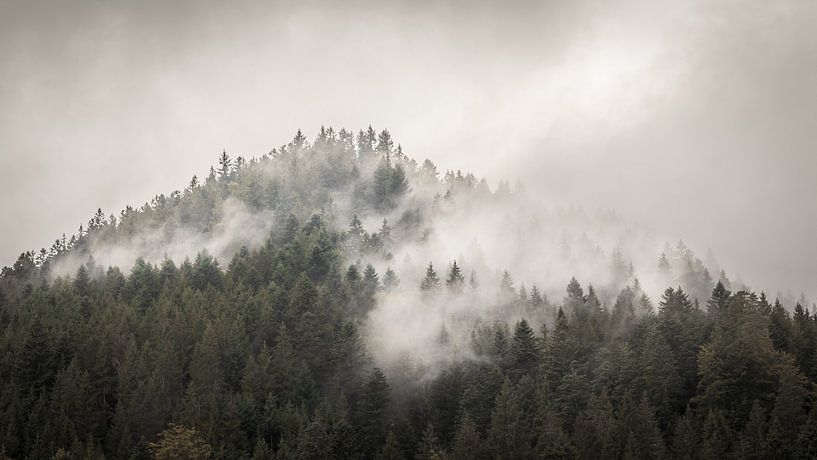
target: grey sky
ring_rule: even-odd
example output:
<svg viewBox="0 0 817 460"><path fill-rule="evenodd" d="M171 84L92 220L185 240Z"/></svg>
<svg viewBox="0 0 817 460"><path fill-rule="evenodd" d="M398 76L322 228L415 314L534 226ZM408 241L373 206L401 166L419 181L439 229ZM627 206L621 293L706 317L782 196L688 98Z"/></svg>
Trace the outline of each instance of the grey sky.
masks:
<svg viewBox="0 0 817 460"><path fill-rule="evenodd" d="M381 2L45 2L0 0L0 265L10 264L21 251L48 245L61 233L71 233L99 207L116 214L126 204L142 204L155 194L182 188L193 174L204 174L223 147L232 155L257 156L290 139L298 127L312 137L319 126L389 128L410 156L432 159L441 168L463 168L496 179L518 179L549 202L613 208L661 233L686 239L694 249L712 248L724 266L750 284L773 291L784 285L817 297L817 26L816 1L738 1L408 2L385 5Z"/></svg>

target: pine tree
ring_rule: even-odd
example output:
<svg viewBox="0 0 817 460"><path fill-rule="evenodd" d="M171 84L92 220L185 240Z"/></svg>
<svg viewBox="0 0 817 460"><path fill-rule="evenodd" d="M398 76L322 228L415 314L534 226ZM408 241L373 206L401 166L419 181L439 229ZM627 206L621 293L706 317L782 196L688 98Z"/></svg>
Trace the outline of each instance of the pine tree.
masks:
<svg viewBox="0 0 817 460"><path fill-rule="evenodd" d="M223 286L223 275L218 265L218 261L211 256L206 250L198 253L194 262L192 275L191 284L194 289L203 290L209 286L219 289Z"/></svg>
<svg viewBox="0 0 817 460"><path fill-rule="evenodd" d="M386 156L381 161L374 173L373 183L374 193L374 204L376 209L383 211L391 208L395 204L392 200L392 177L393 169L389 158Z"/></svg>
<svg viewBox="0 0 817 460"><path fill-rule="evenodd" d="M777 419L777 440L781 445L782 451L794 455L794 446L796 445L798 432L807 419L806 409L811 394L807 389L809 385L808 381L799 371L790 359L780 365L779 382L773 408L770 415L773 420Z"/></svg>
<svg viewBox="0 0 817 460"><path fill-rule="evenodd" d="M452 460L467 460L484 458L485 454L483 450L482 441L478 428L466 410L460 416L457 426L457 430L454 439L451 456Z"/></svg>
<svg viewBox="0 0 817 460"><path fill-rule="evenodd" d="M725 313L728 306L728 301L731 294L720 281L719 281L714 289L710 298L707 303L708 312L710 317L716 321L724 313Z"/></svg>
<svg viewBox="0 0 817 460"><path fill-rule="evenodd" d="M738 435L737 446L741 458L754 459L760 459L767 458L770 454L767 440L768 426L766 412L757 399L753 404L752 410L749 415L746 425Z"/></svg>
<svg viewBox="0 0 817 460"><path fill-rule="evenodd" d="M645 393L637 403L627 394L624 398L617 417L618 429L617 442L625 441L622 451L625 457L636 458L650 458L661 459L666 457L666 447L656 420L654 411Z"/></svg>
<svg viewBox="0 0 817 460"><path fill-rule="evenodd" d="M389 399L390 388L385 375L379 368L374 368L364 388L358 408L358 418L360 429L361 450L371 456L385 444L389 421L387 410Z"/></svg>
<svg viewBox="0 0 817 460"><path fill-rule="evenodd" d="M292 145L295 151L306 148L307 144L306 137L299 128L293 138Z"/></svg>
<svg viewBox="0 0 817 460"><path fill-rule="evenodd" d="M80 296L84 296L88 294L89 290L90 282L90 278L84 264L79 268L73 281L73 285L77 292Z"/></svg>
<svg viewBox="0 0 817 460"><path fill-rule="evenodd" d="M231 159L224 150L219 158L219 168L218 172L219 176L219 179L223 180L229 176L231 171L232 165L232 161Z"/></svg>
<svg viewBox="0 0 817 460"><path fill-rule="evenodd" d="M415 457L416 460L440 460L446 457L443 450L437 433L432 423L429 422L423 432Z"/></svg>
<svg viewBox="0 0 817 460"><path fill-rule="evenodd" d="M567 295L564 300L564 307L566 310L575 314L578 311L583 308L585 300L584 292L576 278L572 277L566 289Z"/></svg>
<svg viewBox="0 0 817 460"><path fill-rule="evenodd" d="M198 432L195 428L190 428L178 425L172 425L159 434L159 441L155 443L151 443L149 446L157 460L197 460L210 458L212 454L212 449L210 445L202 439Z"/></svg>
<svg viewBox="0 0 817 460"><path fill-rule="evenodd" d="M529 305L535 310L540 308L544 303L544 299L538 287L534 284L532 287L529 298Z"/></svg>
<svg viewBox="0 0 817 460"><path fill-rule="evenodd" d="M389 431L388 435L387 435L385 444L376 457L377 460L405 460L405 457L399 445L396 437L392 431Z"/></svg>
<svg viewBox="0 0 817 460"><path fill-rule="evenodd" d="M393 241L391 235L391 227L386 219L383 219L381 227L378 233L383 244L385 249L388 250L393 245Z"/></svg>
<svg viewBox="0 0 817 460"><path fill-rule="evenodd" d="M532 330L525 319L521 319L516 325L513 338L510 345L509 355L510 359L511 374L518 378L522 375L533 375L537 368L540 358L539 350L536 339Z"/></svg>
<svg viewBox="0 0 817 460"><path fill-rule="evenodd" d="M500 294L502 302L508 302L516 297L515 289L513 279L509 271L504 269L502 276L500 284Z"/></svg>
<svg viewBox="0 0 817 460"><path fill-rule="evenodd" d="M15 361L14 372L15 380L19 388L24 391L37 392L45 388L50 388L55 376L53 366L54 358L47 333L40 319L36 318L29 328L21 349L17 353Z"/></svg>
<svg viewBox="0 0 817 460"><path fill-rule="evenodd" d="M527 290L524 283L523 282L520 286L518 295L521 302L526 303L528 300L528 295Z"/></svg>
<svg viewBox="0 0 817 460"><path fill-rule="evenodd" d="M384 154L391 154L393 149L393 142L390 134L388 130L384 128L377 137L377 145L376 149L379 153Z"/></svg>
<svg viewBox="0 0 817 460"><path fill-rule="evenodd" d="M297 458L331 458L335 440L328 422L324 416L320 411L316 411L315 415L298 440Z"/></svg>
<svg viewBox="0 0 817 460"><path fill-rule="evenodd" d="M715 326L710 341L701 347L698 360L698 371L700 379L696 400L701 410L706 411L719 409L728 411L739 427L743 425L755 399L768 402L776 387L775 364L777 356L768 337L766 320L752 306L752 299L742 294L730 299L728 318Z"/></svg>
<svg viewBox="0 0 817 460"><path fill-rule="evenodd" d="M384 290L388 291L392 290L398 287L400 281L395 272L391 267L388 267L384 275L383 282Z"/></svg>
<svg viewBox="0 0 817 460"><path fill-rule="evenodd" d="M54 440L57 445L67 447L76 439L85 439L95 431L96 427L93 422L94 416L93 412L95 404L94 389L91 384L89 373L81 369L76 359L73 359L69 366L57 374L51 403L50 414L54 428Z"/></svg>
<svg viewBox="0 0 817 460"><path fill-rule="evenodd" d="M606 393L602 391L601 393L591 396L586 409L580 412L576 418L574 429L578 458L614 458L615 447L614 430L616 425L614 416L613 407Z"/></svg>
<svg viewBox="0 0 817 460"><path fill-rule="evenodd" d="M364 228L362 224L357 215L354 215L352 220L350 223L349 231L348 232L353 241L359 241L362 236L365 232Z"/></svg>
<svg viewBox="0 0 817 460"><path fill-rule="evenodd" d="M251 459L254 460L273 460L274 456L267 442L263 438L259 436L256 441L256 442Z"/></svg>
<svg viewBox="0 0 817 460"><path fill-rule="evenodd" d="M382 288L378 275L375 269L371 264L367 264L364 270L363 282L364 296L366 300L366 310L370 309L374 307L375 301L374 297Z"/></svg>
<svg viewBox="0 0 817 460"><path fill-rule="evenodd" d="M671 265L666 255L663 251L658 262L658 268L659 272L665 275L669 275L671 271Z"/></svg>
<svg viewBox="0 0 817 460"><path fill-rule="evenodd" d="M678 399L681 393L682 382L677 370L677 366L672 349L658 330L651 330L647 335L641 353L640 366L641 370L639 378L641 387L646 391L647 396L656 408L656 416L661 427L667 427L674 417L678 404Z"/></svg>
<svg viewBox="0 0 817 460"><path fill-rule="evenodd" d="M687 408L686 414L678 417L673 431L672 442L672 446L671 450L674 457L679 459L692 460L699 458L700 439L696 430L696 428L690 415L691 409Z"/></svg>
<svg viewBox="0 0 817 460"><path fill-rule="evenodd" d="M798 437L796 454L800 458L817 458L817 409L812 408L810 412L809 417L804 425L800 428Z"/></svg>
<svg viewBox="0 0 817 460"><path fill-rule="evenodd" d="M769 312L769 335L775 350L779 351L794 352L795 334L795 329L788 312L777 299Z"/></svg>
<svg viewBox="0 0 817 460"><path fill-rule="evenodd" d="M440 285L440 280L436 272L433 267L433 264L430 262L426 270L426 274L421 283L421 290L426 292L433 291L437 290Z"/></svg>
<svg viewBox="0 0 817 460"><path fill-rule="evenodd" d="M709 460L713 460L727 458L732 450L732 445L734 434L728 424L725 416L721 410L713 410L708 412L703 425L702 458Z"/></svg>
<svg viewBox="0 0 817 460"><path fill-rule="evenodd" d="M556 412L550 408L545 408L538 427L539 431L536 443L536 453L538 458L549 459L568 459L576 457L575 450L570 435L567 434L563 428L563 422Z"/></svg>
<svg viewBox="0 0 817 460"><path fill-rule="evenodd" d="M551 385L551 389L555 390L564 376L568 373L574 358L575 352L570 335L568 322L566 316L561 308L557 312L556 322L553 332L548 339L546 345L546 355L547 365L546 369L548 381Z"/></svg>
<svg viewBox="0 0 817 460"><path fill-rule="evenodd" d="M489 435L489 442L494 454L494 458L501 459L508 459L527 458L530 454L531 447L526 442L526 438L531 435L526 425L521 402L510 381L506 379L496 398L494 410L492 414Z"/></svg>
<svg viewBox="0 0 817 460"><path fill-rule="evenodd" d="M449 292L456 294L461 293L464 287L464 279L460 268L455 260L452 264L446 283Z"/></svg>

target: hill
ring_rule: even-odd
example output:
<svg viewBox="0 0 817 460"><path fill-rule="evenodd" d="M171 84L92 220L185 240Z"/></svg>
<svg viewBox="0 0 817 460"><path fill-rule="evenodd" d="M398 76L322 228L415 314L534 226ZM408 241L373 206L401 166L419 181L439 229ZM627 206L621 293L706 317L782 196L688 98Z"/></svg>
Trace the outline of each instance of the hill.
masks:
<svg viewBox="0 0 817 460"><path fill-rule="evenodd" d="M805 456L816 455L817 318L802 304L791 312L728 277L710 254L705 262L681 242L671 245L607 212L590 215L578 208L547 208L539 198L501 181L493 190L486 180L456 170L440 174L432 162L411 160L386 132L370 129L357 133L322 128L312 143L299 131L291 142L256 159L232 158L225 152L203 181L194 176L187 187L107 218L100 209L75 236L58 238L48 250L26 252L0 275L1 414L0 443L7 457L178 458L181 454L222 458L526 458Z"/></svg>

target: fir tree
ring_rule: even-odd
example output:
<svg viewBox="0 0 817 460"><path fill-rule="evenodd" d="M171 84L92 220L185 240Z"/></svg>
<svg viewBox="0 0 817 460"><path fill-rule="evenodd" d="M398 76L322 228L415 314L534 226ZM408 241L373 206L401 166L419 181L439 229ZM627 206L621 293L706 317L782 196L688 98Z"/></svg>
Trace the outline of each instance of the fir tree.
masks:
<svg viewBox="0 0 817 460"><path fill-rule="evenodd" d="M385 444L389 421L387 410L389 399L390 388L384 373L378 368L374 368L366 384L359 404L358 415L360 430L360 441L362 450L371 456Z"/></svg>
<svg viewBox="0 0 817 460"><path fill-rule="evenodd" d="M463 289L464 285L464 280L461 269L458 266L456 261L454 261L449 271L448 277L446 281L446 285L449 291L455 294L461 293Z"/></svg>
<svg viewBox="0 0 817 460"><path fill-rule="evenodd" d="M440 285L440 280L436 272L433 267L433 264L430 262L426 270L426 274L421 283L420 287L422 291L433 291L437 289Z"/></svg>

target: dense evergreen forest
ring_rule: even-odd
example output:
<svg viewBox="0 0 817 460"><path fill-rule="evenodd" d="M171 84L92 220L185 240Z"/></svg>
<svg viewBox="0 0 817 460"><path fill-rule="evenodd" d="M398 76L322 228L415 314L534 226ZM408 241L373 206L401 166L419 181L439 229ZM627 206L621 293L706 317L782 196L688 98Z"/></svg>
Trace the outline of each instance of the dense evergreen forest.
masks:
<svg viewBox="0 0 817 460"><path fill-rule="evenodd" d="M51 248L24 253L0 278L0 458L223 458L280 459L369 458L383 459L670 458L817 458L817 313L804 302L788 306L734 281L680 243L641 257L628 230L608 248L589 231L551 231L556 221L589 228L613 228L614 215L590 218L575 210L556 211L539 220L529 220L520 203L522 194L503 182L492 191L485 180L459 172L439 173L430 160L418 165L385 132L370 129L355 133L322 128L312 143L299 131L291 142L257 159L231 158L225 151L203 181L194 176L186 188L107 217L100 210L74 236L58 238ZM483 250L446 252L480 222L497 226L484 237L509 240ZM507 257L508 266L493 266L492 251Z"/></svg>

